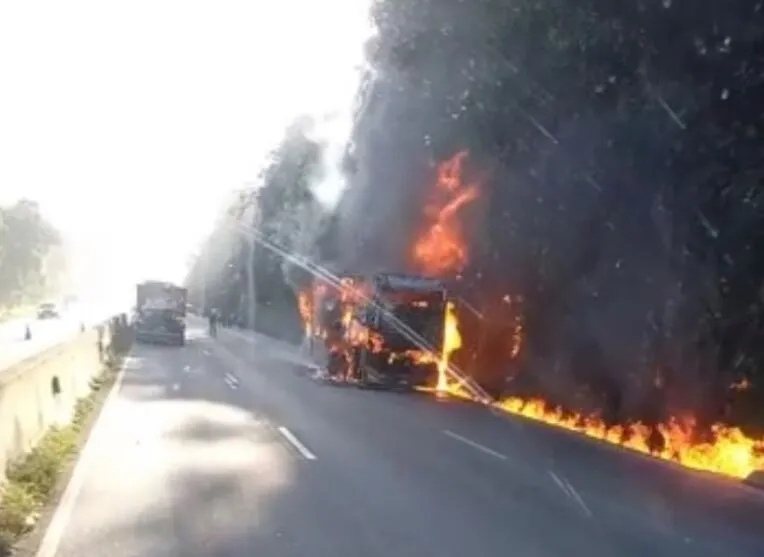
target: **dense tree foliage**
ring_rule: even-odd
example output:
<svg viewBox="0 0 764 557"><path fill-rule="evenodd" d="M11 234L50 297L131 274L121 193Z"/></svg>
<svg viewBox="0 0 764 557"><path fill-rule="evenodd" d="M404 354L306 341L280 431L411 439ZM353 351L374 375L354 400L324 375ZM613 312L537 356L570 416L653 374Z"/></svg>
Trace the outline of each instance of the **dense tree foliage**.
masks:
<svg viewBox="0 0 764 557"><path fill-rule="evenodd" d="M63 269L61 242L58 232L41 216L37 203L26 200L21 200L13 205L0 209L0 313L21 305L32 302L50 293L55 289Z"/></svg>
<svg viewBox="0 0 764 557"><path fill-rule="evenodd" d="M759 1L702 4L685 0L618 2L595 0L376 0L372 12L378 32L367 48L370 69L359 93L359 108L345 166L350 185L318 249L345 267L404 267L432 162L468 147L472 168L483 177L481 211L472 223L471 268L464 275L471 291L524 299L525 339L519 361L514 362L512 389L524 395L539 394L569 406L605 408L610 419L657 419L687 410L704 420L747 420L764 401L764 295L764 210L762 206L764 89L764 9ZM311 173L299 164L280 165L277 157L262 193L269 192L267 233L302 253L312 250L291 235L305 214L282 206L296 203L311 213L314 202L298 177ZM498 374L509 373L508 362L495 361L490 368ZM277 274L275 261L265 265L273 282Z"/></svg>
<svg viewBox="0 0 764 557"><path fill-rule="evenodd" d="M322 178L322 144L311 137L312 123L307 119L298 119L287 131L282 141L273 152L261 176L261 182L257 187L240 192L236 195L192 266L188 279L192 301L205 309L216 308L226 320L284 337L299 338L301 330L295 302L295 291L305 279L305 273L298 264L324 227L327 214L312 192L312 186Z"/></svg>

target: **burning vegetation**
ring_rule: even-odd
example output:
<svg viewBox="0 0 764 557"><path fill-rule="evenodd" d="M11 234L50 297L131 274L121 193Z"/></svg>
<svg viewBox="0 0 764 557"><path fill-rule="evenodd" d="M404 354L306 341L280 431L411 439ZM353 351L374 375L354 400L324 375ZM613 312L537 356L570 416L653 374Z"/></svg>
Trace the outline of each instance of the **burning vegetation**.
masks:
<svg viewBox="0 0 764 557"><path fill-rule="evenodd" d="M407 357L417 364L437 365L437 382L430 388L459 397L475 398L480 395L467 385L467 374L486 379L480 368L499 365L506 371L500 378L510 383L523 372L517 362L521 359L524 342L524 320L521 297L505 293L482 303L488 310L482 312L454 293L458 293L462 274L469 263L469 250L460 211L479 198L479 184L465 180L466 151L461 151L437 165L432 195L422 214L424 224L412 243L411 254L412 267L421 275L451 280L454 286L443 313L442 344L439 352L423 347L396 352L386 349L383 335L371 329L359 319L359 307L368 302L371 295L369 283L357 278L343 277L337 286L317 281L309 291L301 292L299 306L307 334L325 341L330 352L341 361L346 377L354 374L353 347L363 346L371 352L386 352L389 361ZM506 385L499 385L495 406L504 411L555 426L691 468L741 478L764 466L764 440L747 436L741 429L720 423L702 429L692 416L676 416L651 424L640 421L613 424L604 419L601 411L577 412L536 396L523 397L507 394ZM317 305L324 304L328 298L333 298L341 326L333 334L330 330L331 319L318 319ZM730 387L731 392L747 389L747 382L739 381ZM454 361L457 354L462 356L459 362L470 369L460 370ZM662 388L662 380L654 387Z"/></svg>
<svg viewBox="0 0 764 557"><path fill-rule="evenodd" d="M642 453L678 463L687 467L742 478L756 469L764 468L764 439L755 439L747 436L738 428L719 423L713 424L707 431L701 431L694 417L671 417L664 422L651 425L640 422L609 424L596 412L589 414L571 411L536 397L526 399L514 396L506 396L495 403L497 407L507 412L580 433ZM428 231L414 243L414 256L426 272L461 272L468 261L468 248L464 242L457 209L478 197L476 185L463 181L463 164L467 153L461 152L439 166L435 189L450 196L437 212L428 207L428 216L435 216ZM520 354L523 341L522 315L516 314L505 340L507 360L516 360ZM444 364L448 365L450 355L461 347L461 335L459 331L459 316L451 310L447 347L451 350L444 354ZM440 374L438 388L448 389L455 395L466 396L460 386L446 381L445 374ZM731 390L743 390L749 385L745 380L731 385ZM499 304L512 305L513 297L506 293Z"/></svg>

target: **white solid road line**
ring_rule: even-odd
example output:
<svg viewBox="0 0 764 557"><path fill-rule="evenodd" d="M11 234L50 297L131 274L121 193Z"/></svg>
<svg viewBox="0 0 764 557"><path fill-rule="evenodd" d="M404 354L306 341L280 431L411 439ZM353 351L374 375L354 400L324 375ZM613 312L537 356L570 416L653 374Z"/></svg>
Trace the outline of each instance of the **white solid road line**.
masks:
<svg viewBox="0 0 764 557"><path fill-rule="evenodd" d="M507 456L483 445L453 432L449 430L443 430L443 433L448 436L472 447L480 451L502 460L507 460Z"/></svg>
<svg viewBox="0 0 764 557"><path fill-rule="evenodd" d="M580 495L570 482L560 477L552 471L548 469L548 474L550 475L554 482L565 494L565 495L574 500L586 515L591 518L593 514Z"/></svg>
<svg viewBox="0 0 764 557"><path fill-rule="evenodd" d="M125 359L110 393L105 400L100 413L81 452L69 482L48 526L35 557L55 557L65 529L69 522L77 500L90 471L88 464L95 447L105 432L104 418L118 395L128 366L132 359L129 355Z"/></svg>
<svg viewBox="0 0 764 557"><path fill-rule="evenodd" d="M317 457L290 431L286 427L280 426L277 429L284 437L305 459L310 460L317 460Z"/></svg>
<svg viewBox="0 0 764 557"><path fill-rule="evenodd" d="M549 470L548 473L553 480L556 485L564 492L566 496L571 497L571 493L568 491L567 484L556 475L553 471Z"/></svg>
<svg viewBox="0 0 764 557"><path fill-rule="evenodd" d="M583 499L569 481L565 481L569 489L570 493L573 498L578 504L587 516L591 518L593 514L589 508L585 503Z"/></svg>

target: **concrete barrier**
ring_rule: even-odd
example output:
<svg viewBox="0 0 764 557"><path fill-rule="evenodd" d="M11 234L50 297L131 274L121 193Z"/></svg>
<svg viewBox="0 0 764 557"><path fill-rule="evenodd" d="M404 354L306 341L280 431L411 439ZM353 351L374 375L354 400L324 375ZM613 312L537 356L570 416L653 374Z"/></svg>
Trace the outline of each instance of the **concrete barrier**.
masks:
<svg viewBox="0 0 764 557"><path fill-rule="evenodd" d="M101 371L108 355L112 328L108 326L83 331L77 336L4 369L0 369L0 483L4 475L8 462L33 448L46 430L53 425L70 422L77 399L90 393L89 381Z"/></svg>

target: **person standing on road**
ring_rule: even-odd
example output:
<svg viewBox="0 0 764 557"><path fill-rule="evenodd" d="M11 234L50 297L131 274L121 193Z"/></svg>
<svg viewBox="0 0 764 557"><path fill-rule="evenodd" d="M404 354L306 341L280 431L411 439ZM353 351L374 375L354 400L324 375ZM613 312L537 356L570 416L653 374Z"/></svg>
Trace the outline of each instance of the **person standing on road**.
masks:
<svg viewBox="0 0 764 557"><path fill-rule="evenodd" d="M218 317L217 310L213 308L210 310L208 319L209 323L209 333L211 337L216 337L217 333L217 326L219 318Z"/></svg>

